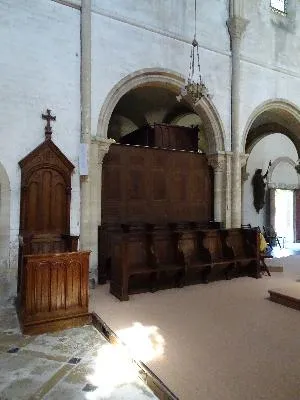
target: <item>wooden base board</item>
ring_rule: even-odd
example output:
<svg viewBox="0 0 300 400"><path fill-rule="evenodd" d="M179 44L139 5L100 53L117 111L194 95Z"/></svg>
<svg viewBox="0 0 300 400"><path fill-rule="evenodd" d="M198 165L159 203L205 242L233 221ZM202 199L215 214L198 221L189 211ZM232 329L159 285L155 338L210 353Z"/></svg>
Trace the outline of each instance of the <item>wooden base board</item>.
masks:
<svg viewBox="0 0 300 400"><path fill-rule="evenodd" d="M20 323L23 334L28 335L35 335L37 334L53 332L70 328L77 327L88 324L91 324L92 322L91 314L86 313L81 315L73 316L69 316L65 318L61 318L57 319L44 321L24 322L20 319Z"/></svg>
<svg viewBox="0 0 300 400"><path fill-rule="evenodd" d="M300 283L296 283L288 287L280 289L273 289L268 291L270 295L270 300L272 301L288 307L293 308L297 310L300 310Z"/></svg>

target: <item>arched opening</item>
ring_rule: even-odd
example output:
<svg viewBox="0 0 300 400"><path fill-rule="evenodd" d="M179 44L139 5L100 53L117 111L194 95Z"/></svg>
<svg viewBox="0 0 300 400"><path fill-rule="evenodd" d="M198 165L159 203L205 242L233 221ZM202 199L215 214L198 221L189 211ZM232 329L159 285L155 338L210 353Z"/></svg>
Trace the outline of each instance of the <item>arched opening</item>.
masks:
<svg viewBox="0 0 300 400"><path fill-rule="evenodd" d="M179 103L176 99L174 92L164 87L156 85L146 85L131 90L122 97L116 106L111 116L108 128L108 137L114 139L118 142L124 136L141 128L148 126L153 126L159 124L173 126L177 126L197 128L198 132L198 150L205 153L209 151L207 135L204 124L200 117L187 102L183 100Z"/></svg>
<svg viewBox="0 0 300 400"><path fill-rule="evenodd" d="M10 228L10 185L8 176L4 168L0 162L0 291L1 295L0 298L3 303L7 302L14 293L16 288L14 286L17 272L15 267L15 269L10 268L9 258Z"/></svg>
<svg viewBox="0 0 300 400"><path fill-rule="evenodd" d="M100 260L99 281L105 280L107 261L110 257L110 246L107 239L111 233L126 225L162 225L166 227L185 221L211 224L214 213L214 189L213 172L206 155L197 153L213 154L224 151L224 130L217 112L209 98L203 98L194 104L187 98L176 101L184 80L179 76L170 71L149 69L140 71L125 78L114 87L108 96L102 108L98 121L97 138L100 146L109 139L113 139L117 142L129 144L137 144L139 148L112 145L104 159L102 175L101 210L101 242L105 248L100 250ZM176 127L188 127L196 130L196 148L176 147L165 147L156 144L149 146L140 141L134 143L124 142L124 137L155 124Z"/></svg>
<svg viewBox="0 0 300 400"><path fill-rule="evenodd" d="M118 136L120 127L126 133L133 128L138 127L146 123L161 122L178 124L178 117L190 114L194 117L198 116L201 127L201 131L200 135L205 135L207 151L208 154L213 154L225 150L224 145L225 131L217 110L209 98L203 98L194 105L188 98L186 98L177 103L176 97L179 93L181 87L184 83L184 78L180 75L172 71L164 69L154 69L150 68L135 72L127 76L114 86L108 95L101 109L98 120L97 133L97 139ZM131 101L135 103L135 107L131 107ZM193 123L185 120L185 123L190 125Z"/></svg>
<svg viewBox="0 0 300 400"><path fill-rule="evenodd" d="M243 223L250 223L256 226L274 228L280 236L286 237L293 241L298 241L300 237L299 194L300 184L299 175L295 168L299 157L300 145L300 111L294 105L281 100L273 100L265 103L256 109L249 119L244 136L244 149L249 155L245 169L243 191ZM264 180L265 186L265 193L264 204L261 210L256 211L253 204L254 187L252 181L256 169L262 169L262 176L268 173ZM268 171L268 165L271 160L271 166ZM287 211L284 216L283 210Z"/></svg>

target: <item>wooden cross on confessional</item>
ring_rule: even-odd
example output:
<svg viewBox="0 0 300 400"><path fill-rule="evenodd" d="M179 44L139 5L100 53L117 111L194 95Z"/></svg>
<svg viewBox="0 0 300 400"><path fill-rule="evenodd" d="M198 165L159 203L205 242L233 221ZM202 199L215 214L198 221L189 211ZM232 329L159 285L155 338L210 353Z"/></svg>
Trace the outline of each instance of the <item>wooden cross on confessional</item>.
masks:
<svg viewBox="0 0 300 400"><path fill-rule="evenodd" d="M45 127L45 140L51 140L52 129L50 123L50 121L56 121L56 116L51 116L51 110L47 109L47 114L42 114L42 119L47 120L47 123Z"/></svg>

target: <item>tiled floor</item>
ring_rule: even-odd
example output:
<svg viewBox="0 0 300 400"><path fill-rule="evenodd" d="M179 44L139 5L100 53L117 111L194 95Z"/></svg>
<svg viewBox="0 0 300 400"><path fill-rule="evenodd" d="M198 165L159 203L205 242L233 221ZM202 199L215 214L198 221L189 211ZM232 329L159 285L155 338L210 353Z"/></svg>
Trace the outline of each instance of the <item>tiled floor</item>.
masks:
<svg viewBox="0 0 300 400"><path fill-rule="evenodd" d="M66 330L54 333L34 336L25 336L21 334L14 309L0 309L0 400L12 400L25 399L36 400L40 399L55 400L65 399L76 400L86 399L91 400L101 399L114 400L153 400L157 398L138 376L137 365L131 362L124 349L117 345L113 346L91 325Z"/></svg>

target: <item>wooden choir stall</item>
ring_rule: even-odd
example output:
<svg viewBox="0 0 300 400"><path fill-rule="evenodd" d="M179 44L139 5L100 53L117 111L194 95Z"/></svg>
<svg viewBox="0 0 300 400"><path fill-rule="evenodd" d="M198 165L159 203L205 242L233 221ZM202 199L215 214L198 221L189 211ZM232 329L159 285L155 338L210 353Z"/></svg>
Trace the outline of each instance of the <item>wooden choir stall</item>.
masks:
<svg viewBox="0 0 300 400"><path fill-rule="evenodd" d="M213 221L213 173L205 155L198 152L197 143L197 129L160 124L156 124L152 127L146 126L121 138L120 143L111 145L108 153L104 159L102 177L102 221L98 231L99 283L103 283L110 279L110 292L121 300L128 300L130 294L200 283L218 279L227 279L243 275L259 277L259 264L258 235L256 229L221 229L220 224Z"/></svg>
<svg viewBox="0 0 300 400"><path fill-rule="evenodd" d="M88 289L89 251L78 251L78 236L70 236L71 176L74 166L51 140L52 129L49 122L56 119L51 114L49 109L46 115L41 116L48 121L45 128L45 140L23 159L19 163L21 170L20 246L19 251L18 298L18 311L20 323L23 333L32 334L51 331L81 325L89 321L88 304Z"/></svg>

